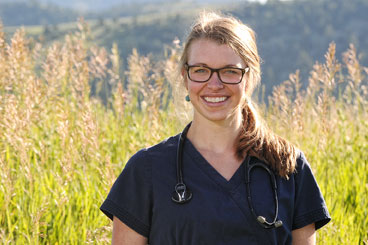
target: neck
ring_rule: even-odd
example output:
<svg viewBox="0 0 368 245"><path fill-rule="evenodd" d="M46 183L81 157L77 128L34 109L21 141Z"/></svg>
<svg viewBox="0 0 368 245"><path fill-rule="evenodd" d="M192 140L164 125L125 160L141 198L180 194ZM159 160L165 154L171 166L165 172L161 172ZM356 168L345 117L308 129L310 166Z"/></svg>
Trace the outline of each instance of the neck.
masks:
<svg viewBox="0 0 368 245"><path fill-rule="evenodd" d="M188 138L198 150L202 150L211 152L216 153L236 153L236 142L240 131L242 127L242 116L240 112L236 115L229 120L221 121L210 121L203 118L199 118L195 115L191 126L188 132Z"/></svg>

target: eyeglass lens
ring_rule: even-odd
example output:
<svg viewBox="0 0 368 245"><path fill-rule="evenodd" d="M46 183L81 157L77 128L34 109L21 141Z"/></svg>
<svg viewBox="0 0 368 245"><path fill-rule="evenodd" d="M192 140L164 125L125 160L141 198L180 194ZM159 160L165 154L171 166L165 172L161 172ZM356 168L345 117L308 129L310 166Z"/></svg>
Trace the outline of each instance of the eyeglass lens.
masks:
<svg viewBox="0 0 368 245"><path fill-rule="evenodd" d="M239 83L241 80L243 76L243 72L241 69L231 68L223 68L218 70L218 74L221 81L227 83ZM215 71L211 71L211 69L206 67L196 66L192 66L194 67L189 67L188 71L189 77L192 81L200 82L204 82L209 80L211 76Z"/></svg>

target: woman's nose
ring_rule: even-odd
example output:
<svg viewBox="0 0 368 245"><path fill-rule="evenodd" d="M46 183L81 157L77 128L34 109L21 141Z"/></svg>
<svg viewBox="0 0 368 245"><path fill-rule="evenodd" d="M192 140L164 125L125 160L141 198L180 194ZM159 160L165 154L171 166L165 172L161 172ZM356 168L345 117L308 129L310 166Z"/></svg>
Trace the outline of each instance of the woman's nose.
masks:
<svg viewBox="0 0 368 245"><path fill-rule="evenodd" d="M216 71L217 72L213 72L213 73L208 82L207 81L207 85L209 88L220 89L218 88L223 88L223 84L220 79L219 76L218 72Z"/></svg>

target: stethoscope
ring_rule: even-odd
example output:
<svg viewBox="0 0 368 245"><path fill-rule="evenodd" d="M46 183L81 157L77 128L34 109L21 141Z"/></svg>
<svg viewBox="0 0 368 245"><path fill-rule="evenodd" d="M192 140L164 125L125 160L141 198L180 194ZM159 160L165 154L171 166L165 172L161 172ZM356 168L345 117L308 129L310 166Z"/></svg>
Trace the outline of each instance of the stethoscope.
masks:
<svg viewBox="0 0 368 245"><path fill-rule="evenodd" d="M259 224L264 228L268 229L281 227L284 223L280 220L277 220L278 214L278 202L277 187L276 178L274 172L265 164L261 162L253 163L250 166L250 156L247 156L246 159L245 174L245 178L247 193L247 198L250 210L252 214ZM274 195L275 209L275 214L274 218L272 222L267 221L265 217L257 215L253 207L252 203L250 187L251 178L250 177L251 169L259 167L267 171L270 177L272 187ZM177 183L175 186L175 190L172 196L172 201L178 204L183 204L189 202L192 198L193 194L187 187L183 181L182 167L183 151L184 145L186 138L187 133L192 123L189 123L184 129L180 135L177 150L177 170L176 168L177 176Z"/></svg>

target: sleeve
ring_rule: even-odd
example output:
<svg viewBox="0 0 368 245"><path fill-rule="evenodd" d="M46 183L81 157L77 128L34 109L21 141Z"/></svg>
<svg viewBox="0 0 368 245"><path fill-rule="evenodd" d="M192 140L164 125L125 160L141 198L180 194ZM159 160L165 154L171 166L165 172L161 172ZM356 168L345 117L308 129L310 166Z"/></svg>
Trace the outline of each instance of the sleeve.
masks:
<svg viewBox="0 0 368 245"><path fill-rule="evenodd" d="M305 157L301 151L299 158L297 160L297 164L295 176L295 196L293 225L292 229L298 229L303 227L309 224L315 223L315 228L316 230L327 224L331 219L325 201L323 197L320 189L312 172L311 168Z"/></svg>
<svg viewBox="0 0 368 245"><path fill-rule="evenodd" d="M140 234L148 238L150 230L152 204L151 171L149 161L145 160L145 153L143 150L136 153L127 163L124 169L113 185L106 199L100 208L102 212L106 214L112 220L114 215L125 224Z"/></svg>

